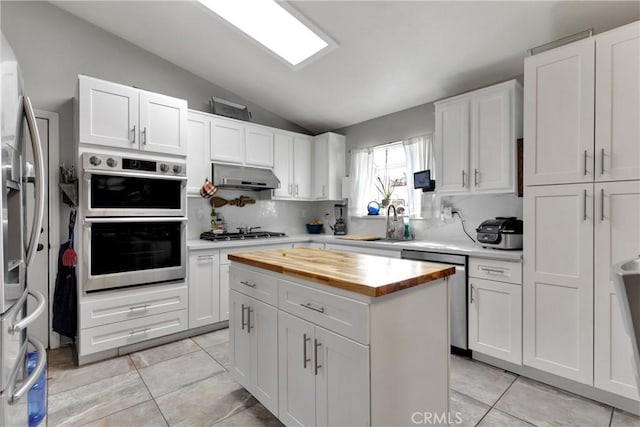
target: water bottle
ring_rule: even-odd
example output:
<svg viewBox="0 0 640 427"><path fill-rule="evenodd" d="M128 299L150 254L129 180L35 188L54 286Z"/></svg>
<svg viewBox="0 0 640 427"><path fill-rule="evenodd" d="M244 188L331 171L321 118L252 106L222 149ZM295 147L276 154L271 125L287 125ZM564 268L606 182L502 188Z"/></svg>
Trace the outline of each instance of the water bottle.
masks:
<svg viewBox="0 0 640 427"><path fill-rule="evenodd" d="M45 370L41 373L36 382L28 392L28 427L35 427L39 425L46 415L46 381ZM35 368L37 363L38 355L36 352L29 352L27 358L27 373L29 376Z"/></svg>

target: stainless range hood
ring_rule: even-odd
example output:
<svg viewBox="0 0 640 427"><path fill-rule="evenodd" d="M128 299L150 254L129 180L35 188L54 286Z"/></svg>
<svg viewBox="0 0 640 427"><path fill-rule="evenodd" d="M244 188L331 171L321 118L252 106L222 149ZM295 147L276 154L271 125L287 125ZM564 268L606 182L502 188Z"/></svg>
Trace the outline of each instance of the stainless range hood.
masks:
<svg viewBox="0 0 640 427"><path fill-rule="evenodd" d="M212 181L215 186L219 188L245 189L250 190L264 190L280 188L280 181L271 170L251 167L226 165L222 164L212 163Z"/></svg>

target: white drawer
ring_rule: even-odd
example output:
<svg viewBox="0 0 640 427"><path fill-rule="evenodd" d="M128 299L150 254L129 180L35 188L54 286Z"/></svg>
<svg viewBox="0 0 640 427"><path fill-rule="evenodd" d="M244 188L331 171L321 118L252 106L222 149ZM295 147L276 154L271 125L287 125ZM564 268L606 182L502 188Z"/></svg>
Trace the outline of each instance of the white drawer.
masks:
<svg viewBox="0 0 640 427"><path fill-rule="evenodd" d="M517 284L522 284L522 262L514 262L491 259L487 259L471 257L469 259L469 269L468 276L478 278L490 280L499 281Z"/></svg>
<svg viewBox="0 0 640 427"><path fill-rule="evenodd" d="M220 250L220 264L231 264L227 257L228 255L233 253L250 252L254 252L267 250L282 249L292 249L292 243L285 244L279 243L281 244L264 245L248 246L238 247L230 249L224 250Z"/></svg>
<svg viewBox="0 0 640 427"><path fill-rule="evenodd" d="M369 305L365 303L315 289L306 286L283 280L279 280L279 294L278 305L279 309L295 315L344 336L355 340L365 345L369 343Z"/></svg>
<svg viewBox="0 0 640 427"><path fill-rule="evenodd" d="M85 355L116 348L167 335L179 332L187 329L188 319L188 310L184 309L140 318L128 321L109 324L92 328L80 330L80 355Z"/></svg>
<svg viewBox="0 0 640 427"><path fill-rule="evenodd" d="M82 329L114 323L187 308L188 304L188 292L186 283L178 286L172 285L156 285L149 287L136 289L111 291L97 296L91 295L85 298L80 305L81 316L80 325Z"/></svg>
<svg viewBox="0 0 640 427"><path fill-rule="evenodd" d="M239 292L252 297L269 304L276 306L278 301L277 278L242 268L232 266L229 270L229 278L230 282L229 287Z"/></svg>

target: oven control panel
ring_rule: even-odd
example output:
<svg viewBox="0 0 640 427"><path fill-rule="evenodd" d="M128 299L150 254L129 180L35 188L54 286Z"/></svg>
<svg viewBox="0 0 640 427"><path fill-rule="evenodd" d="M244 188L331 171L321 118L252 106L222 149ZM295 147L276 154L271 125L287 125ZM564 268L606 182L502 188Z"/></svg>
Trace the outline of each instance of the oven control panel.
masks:
<svg viewBox="0 0 640 427"><path fill-rule="evenodd" d="M174 160L169 161L165 160L158 161L143 159L137 159L123 156L91 153L82 153L82 160L83 170L88 171L119 171L142 172L160 175L181 176L186 176L186 163Z"/></svg>

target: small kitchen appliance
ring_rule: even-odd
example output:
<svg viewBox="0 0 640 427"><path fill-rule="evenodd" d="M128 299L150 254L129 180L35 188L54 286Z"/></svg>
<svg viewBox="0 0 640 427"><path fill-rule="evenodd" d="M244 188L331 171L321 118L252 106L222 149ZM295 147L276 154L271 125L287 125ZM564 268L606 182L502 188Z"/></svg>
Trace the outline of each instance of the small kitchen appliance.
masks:
<svg viewBox="0 0 640 427"><path fill-rule="evenodd" d="M523 246L522 242L523 222L515 217L496 217L495 219L487 220L481 223L477 230L477 241L484 247L507 250L520 250Z"/></svg>
<svg viewBox="0 0 640 427"><path fill-rule="evenodd" d="M346 209L346 204L334 204L334 215L336 219L335 224L331 227L334 232L334 235L347 235L347 226L343 216L344 209Z"/></svg>

